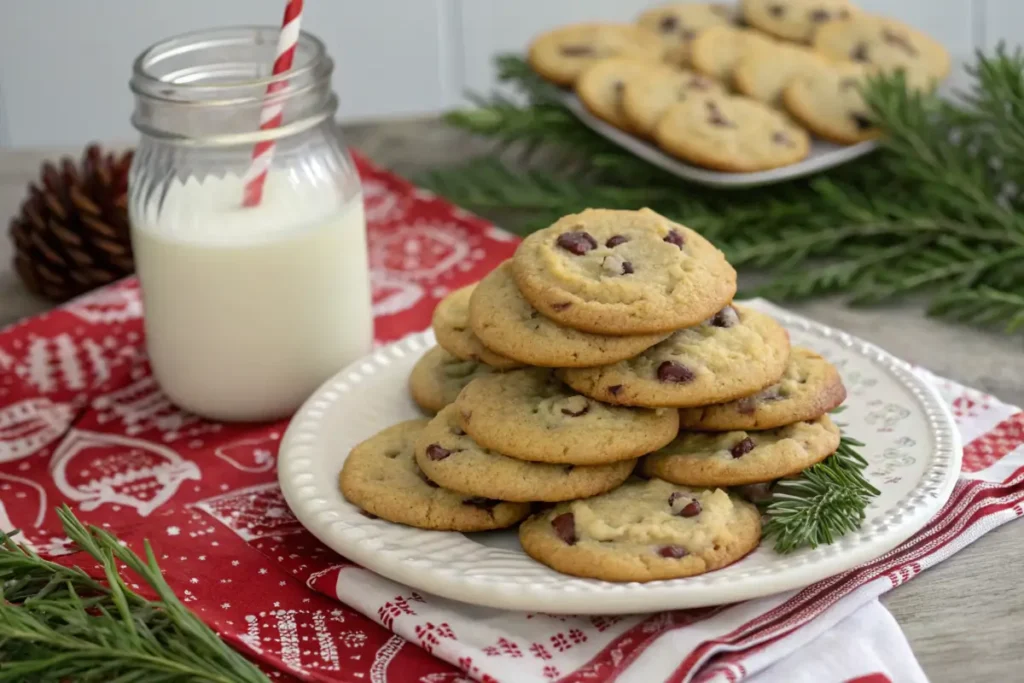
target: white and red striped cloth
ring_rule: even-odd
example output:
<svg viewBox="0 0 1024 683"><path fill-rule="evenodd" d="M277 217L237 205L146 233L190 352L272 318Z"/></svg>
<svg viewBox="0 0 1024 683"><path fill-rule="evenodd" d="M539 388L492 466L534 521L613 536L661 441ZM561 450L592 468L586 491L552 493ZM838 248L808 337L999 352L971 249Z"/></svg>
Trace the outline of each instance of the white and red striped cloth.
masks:
<svg viewBox="0 0 1024 683"><path fill-rule="evenodd" d="M260 664L276 681L297 680L331 683L488 683L709 681L914 683L924 678L896 624L876 598L966 546L987 531L1021 515L1024 500L1024 414L1020 409L920 370L952 407L965 445L962 477L947 505L925 529L896 550L868 564L799 591L729 606L637 616L572 617L511 613L470 607L416 592L363 570L322 546L289 513L276 482L275 456L286 422L255 425L213 423L181 411L162 394L151 374L144 346L143 311L136 281L128 279L0 331L0 529L19 528L39 551L65 563L84 563L80 554L70 554L53 509L66 501L82 520L107 528L136 550L149 538L170 586L220 637ZM378 343L392 341L428 326L434 306L448 291L478 280L515 251L516 238L354 155L364 188Z"/></svg>

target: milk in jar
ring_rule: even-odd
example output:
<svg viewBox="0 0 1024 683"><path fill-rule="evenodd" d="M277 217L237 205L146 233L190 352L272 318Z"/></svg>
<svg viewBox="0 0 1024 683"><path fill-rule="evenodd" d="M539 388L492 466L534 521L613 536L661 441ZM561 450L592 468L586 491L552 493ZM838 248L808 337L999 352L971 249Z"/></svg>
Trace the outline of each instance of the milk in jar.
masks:
<svg viewBox="0 0 1024 683"><path fill-rule="evenodd" d="M129 211L134 258L143 300L147 351L155 380L174 404L208 419L235 421L263 421L288 417L327 379L372 349L373 324L365 223L360 178L333 119L338 103L330 82L333 66L322 42L306 32L300 33L290 71L271 74L279 27L214 28L169 38L145 50L134 63L131 84L136 103L132 121L140 135L129 176ZM247 181L267 169L261 200L254 206L242 205ZM281 122L260 127L270 110L281 111ZM269 144L272 154L255 154Z"/></svg>
<svg viewBox="0 0 1024 683"><path fill-rule="evenodd" d="M203 416L227 420L262 420L290 415L328 376L371 350L372 320L362 196L345 200L331 185L292 184L283 170L269 173L260 205L241 207L242 178L232 175L171 183L160 210L132 215L132 239L142 287L148 352L157 382L173 402Z"/></svg>

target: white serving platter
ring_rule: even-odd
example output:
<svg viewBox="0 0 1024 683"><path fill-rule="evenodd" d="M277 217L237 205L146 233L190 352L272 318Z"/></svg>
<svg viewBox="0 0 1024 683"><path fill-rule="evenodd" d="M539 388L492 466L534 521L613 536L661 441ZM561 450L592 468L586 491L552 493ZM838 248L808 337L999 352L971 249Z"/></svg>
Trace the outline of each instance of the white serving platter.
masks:
<svg viewBox="0 0 1024 683"><path fill-rule="evenodd" d="M760 300L747 304L772 314L790 331L792 343L816 349L839 368L849 393L845 410L837 419L850 435L866 443L863 453L869 461L868 478L882 493L869 507L863 528L829 545L780 556L767 542L736 564L701 576L647 583L615 583L564 576L532 560L521 549L515 531L468 534L420 530L366 517L338 492L338 475L350 448L383 428L422 415L407 393L407 379L416 360L435 343L431 332L418 333L381 348L329 379L297 413L284 436L278 458L279 481L287 502L303 525L330 548L372 571L416 589L471 604L503 609L582 614L638 613L729 603L803 587L881 556L922 528L948 499L960 471L961 445L952 414L934 389L905 362L860 339L784 311Z"/></svg>
<svg viewBox="0 0 1024 683"><path fill-rule="evenodd" d="M666 153L653 144L619 129L591 114L574 93L562 94L562 101L571 112L592 130L644 160L684 179L709 186L723 188L741 188L773 184L806 176L832 168L866 155L878 147L877 141L868 141L850 145L839 145L814 137L809 155L801 162L770 170L745 173L722 172L690 165Z"/></svg>

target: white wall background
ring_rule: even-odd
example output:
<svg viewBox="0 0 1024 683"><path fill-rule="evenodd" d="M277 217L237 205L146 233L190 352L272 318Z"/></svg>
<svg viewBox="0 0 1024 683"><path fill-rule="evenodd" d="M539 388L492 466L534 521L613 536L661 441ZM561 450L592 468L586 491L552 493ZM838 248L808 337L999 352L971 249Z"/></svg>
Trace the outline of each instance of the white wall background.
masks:
<svg viewBox="0 0 1024 683"><path fill-rule="evenodd" d="M127 86L132 61L143 48L171 34L218 25L280 22L281 0L0 0L0 146L18 147L84 144L91 140L129 141L135 138L128 120L133 104ZM495 52L521 50L536 32L558 24L589 19L629 20L643 7L659 4L658 0L307 0L303 27L323 39L336 63L335 87L341 99L340 118L348 121L438 112L461 103L464 90L486 91L494 84L490 58ZM906 21L936 36L959 60L970 59L975 49L991 49L1001 39L1015 45L1024 40L1024 0L857 0L861 7Z"/></svg>

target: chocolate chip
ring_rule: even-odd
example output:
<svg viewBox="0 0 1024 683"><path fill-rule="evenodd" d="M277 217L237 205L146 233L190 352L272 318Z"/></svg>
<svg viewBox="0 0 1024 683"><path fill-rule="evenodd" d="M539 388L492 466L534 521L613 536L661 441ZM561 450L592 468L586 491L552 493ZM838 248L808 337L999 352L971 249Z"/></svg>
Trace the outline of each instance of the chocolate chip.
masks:
<svg viewBox="0 0 1024 683"><path fill-rule="evenodd" d="M883 40L888 44L899 48L907 54L911 56L917 56L919 51L912 45L906 36L894 32L888 29L884 29L882 35Z"/></svg>
<svg viewBox="0 0 1024 683"><path fill-rule="evenodd" d="M555 311L559 312L568 309L572 305L571 302L564 302L560 303L555 303L550 306Z"/></svg>
<svg viewBox="0 0 1024 683"><path fill-rule="evenodd" d="M674 245L681 249L682 249L685 243L684 235L675 229L671 229L663 239L663 241Z"/></svg>
<svg viewBox="0 0 1024 683"><path fill-rule="evenodd" d="M453 452L435 443L436 444L430 444L426 449L426 454L429 459L435 461L440 461L450 456Z"/></svg>
<svg viewBox="0 0 1024 683"><path fill-rule="evenodd" d="M561 408L561 413L568 416L572 417L576 417L581 416L589 412L590 406L589 402L585 402L581 409L575 410L569 407L565 407Z"/></svg>
<svg viewBox="0 0 1024 683"><path fill-rule="evenodd" d="M731 455L735 458L739 458L753 450L755 448L755 444L750 437L745 437L745 438L733 445L730 449Z"/></svg>
<svg viewBox="0 0 1024 683"><path fill-rule="evenodd" d="M702 510L702 506L698 500L694 500L682 508L678 515L685 518L688 518L696 516L700 514Z"/></svg>
<svg viewBox="0 0 1024 683"><path fill-rule="evenodd" d="M555 534L568 545L575 545L577 538L575 528L574 516L572 512L561 514L553 518L551 523Z"/></svg>
<svg viewBox="0 0 1024 683"><path fill-rule="evenodd" d="M365 517L369 519L374 520L379 519L379 517L371 513L364 510L360 510L360 514Z"/></svg>
<svg viewBox="0 0 1024 683"><path fill-rule="evenodd" d="M796 145L789 136L784 132L779 131L774 133L772 137L773 142L787 147L793 147Z"/></svg>
<svg viewBox="0 0 1024 683"><path fill-rule="evenodd" d="M874 125L872 121L867 116L853 112L850 116L854 124L859 131L863 131L871 129Z"/></svg>
<svg viewBox="0 0 1024 683"><path fill-rule="evenodd" d="M780 18L784 15L785 11L785 6L776 4L768 6L768 10L772 17Z"/></svg>
<svg viewBox="0 0 1024 683"><path fill-rule="evenodd" d="M634 274L634 269L630 261L624 261L622 264L622 275Z"/></svg>
<svg viewBox="0 0 1024 683"><path fill-rule="evenodd" d="M567 45L561 47L561 54L564 56L586 56L594 54L594 50L592 46L586 45Z"/></svg>
<svg viewBox="0 0 1024 683"><path fill-rule="evenodd" d="M659 23L659 28L662 33L670 33L674 31L678 25L678 18L672 15L668 15L663 17Z"/></svg>
<svg viewBox="0 0 1024 683"><path fill-rule="evenodd" d="M721 127L735 128L736 124L726 118L721 112L716 103L709 101L706 104L708 115L708 122L709 124Z"/></svg>
<svg viewBox="0 0 1024 683"><path fill-rule="evenodd" d="M556 243L559 247L576 255L583 255L598 246L596 240L588 233L584 231L565 232L557 238Z"/></svg>
<svg viewBox="0 0 1024 683"><path fill-rule="evenodd" d="M738 314L732 306L726 306L714 315L709 323L713 326L723 328L729 328L739 323L739 319Z"/></svg>
<svg viewBox="0 0 1024 683"><path fill-rule="evenodd" d="M831 19L831 14L827 11L823 9L817 9L810 13L809 17L812 22L819 23L825 22Z"/></svg>
<svg viewBox="0 0 1024 683"><path fill-rule="evenodd" d="M613 248L621 244L628 242L629 238L623 235L614 235L606 241L605 246L609 248Z"/></svg>
<svg viewBox="0 0 1024 683"><path fill-rule="evenodd" d="M489 512L493 512L493 509L503 501L481 497L471 497L463 500L463 504L478 508Z"/></svg>
<svg viewBox="0 0 1024 683"><path fill-rule="evenodd" d="M686 494L677 491L672 493L668 498L669 505L673 510L673 514L687 518L696 516L702 511L702 507L699 501L690 497ZM675 503L683 498L686 498L690 501L681 507L677 512Z"/></svg>
<svg viewBox="0 0 1024 683"><path fill-rule="evenodd" d="M870 60L868 54L868 45L862 41L854 47L850 54L850 59L854 61L865 63L869 63Z"/></svg>
<svg viewBox="0 0 1024 683"><path fill-rule="evenodd" d="M669 383L687 383L692 381L696 378L694 372L687 367L675 361L664 361L657 367L657 377L659 381Z"/></svg>
<svg viewBox="0 0 1024 683"><path fill-rule="evenodd" d="M763 402L771 402L781 400L787 397L783 394L780 386L775 385L763 391L756 396L757 399Z"/></svg>
<svg viewBox="0 0 1024 683"><path fill-rule="evenodd" d="M671 559L679 559L688 555L688 551L681 546L675 545L660 546L657 552L660 557Z"/></svg>
<svg viewBox="0 0 1024 683"><path fill-rule="evenodd" d="M613 396L617 396L621 391L623 389L623 385L612 385L607 387L608 393Z"/></svg>
<svg viewBox="0 0 1024 683"><path fill-rule="evenodd" d="M737 488L738 493L744 498L750 502L756 504L770 501L772 497L771 486L773 485L770 483L763 483L744 485Z"/></svg>

